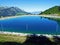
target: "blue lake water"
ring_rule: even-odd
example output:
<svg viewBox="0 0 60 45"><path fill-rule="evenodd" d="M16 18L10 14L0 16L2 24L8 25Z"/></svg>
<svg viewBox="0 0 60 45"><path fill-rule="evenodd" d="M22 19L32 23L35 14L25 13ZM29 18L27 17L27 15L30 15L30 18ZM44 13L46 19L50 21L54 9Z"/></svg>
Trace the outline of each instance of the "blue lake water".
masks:
<svg viewBox="0 0 60 45"><path fill-rule="evenodd" d="M36 33L41 34L54 34L58 33L59 34L60 27L57 21L46 19L48 18L43 18L39 16L19 16L21 17L12 18L8 19L0 20L0 31L5 31L16 32L29 33L35 33L38 34Z"/></svg>

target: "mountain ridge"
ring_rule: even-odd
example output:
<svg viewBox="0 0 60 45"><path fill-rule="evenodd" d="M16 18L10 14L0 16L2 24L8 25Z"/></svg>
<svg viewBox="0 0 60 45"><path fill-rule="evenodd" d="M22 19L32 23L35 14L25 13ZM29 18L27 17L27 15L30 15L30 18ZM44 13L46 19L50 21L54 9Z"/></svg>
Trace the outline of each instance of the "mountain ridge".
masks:
<svg viewBox="0 0 60 45"><path fill-rule="evenodd" d="M53 7L52 7L40 13L41 14L53 14L60 15L60 6L55 6Z"/></svg>
<svg viewBox="0 0 60 45"><path fill-rule="evenodd" d="M26 12L17 7L0 7L0 16L5 16L3 17L8 16L12 16L19 15L28 14L30 14Z"/></svg>

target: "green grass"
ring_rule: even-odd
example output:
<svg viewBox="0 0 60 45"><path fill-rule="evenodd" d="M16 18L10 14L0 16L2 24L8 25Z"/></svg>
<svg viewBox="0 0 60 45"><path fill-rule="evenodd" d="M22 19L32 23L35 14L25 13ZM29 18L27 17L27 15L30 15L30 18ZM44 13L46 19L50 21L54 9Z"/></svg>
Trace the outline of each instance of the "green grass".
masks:
<svg viewBox="0 0 60 45"><path fill-rule="evenodd" d="M15 42L22 43L26 40L26 36L20 36L16 35L4 34L0 34L0 42Z"/></svg>
<svg viewBox="0 0 60 45"><path fill-rule="evenodd" d="M0 34L0 45L4 45L5 44L5 45L8 45L12 43L13 45L37 45L37 42L33 42L33 41L37 41L37 39L36 38L30 38L30 41L29 40L26 42L27 36L12 35L12 34ZM55 39L54 38L48 38L46 37L47 39L44 38L44 35L43 38L40 38L40 39L38 38L38 40L42 39L43 42L45 40L47 43L46 44L48 44L48 42L50 42L51 41L52 43L55 44ZM44 44L40 41L39 45L41 43ZM43 40L43 38L45 39ZM60 41L59 44L60 44ZM49 41L47 42L47 41ZM8 42L6 43L6 42ZM8 44L8 43L10 43ZM32 40L31 40L32 39ZM34 39L35 39L35 40ZM32 41L32 42L31 42Z"/></svg>

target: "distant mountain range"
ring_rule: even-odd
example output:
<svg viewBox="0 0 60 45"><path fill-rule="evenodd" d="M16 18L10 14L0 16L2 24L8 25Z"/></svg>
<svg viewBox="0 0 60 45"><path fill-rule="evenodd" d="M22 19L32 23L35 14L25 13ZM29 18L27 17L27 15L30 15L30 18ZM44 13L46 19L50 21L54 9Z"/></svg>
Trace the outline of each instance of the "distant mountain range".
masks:
<svg viewBox="0 0 60 45"><path fill-rule="evenodd" d="M37 11L33 12L29 12L32 14L39 14L40 12L41 11Z"/></svg>
<svg viewBox="0 0 60 45"><path fill-rule="evenodd" d="M0 17L2 16L6 17L4 16L11 16L22 15L26 15L30 14L33 15L33 14L37 15L40 14L38 15L47 14L45 15L49 14L53 14L60 15L60 6L55 6L53 7L48 9L42 12L40 11L31 12L27 12L23 10L19 9L21 8L15 7L0 7Z"/></svg>
<svg viewBox="0 0 60 45"><path fill-rule="evenodd" d="M55 6L53 7L48 9L40 13L41 14L53 14L60 15L60 6Z"/></svg>
<svg viewBox="0 0 60 45"><path fill-rule="evenodd" d="M20 15L29 14L31 14L22 10L17 7L0 7L0 16L11 16Z"/></svg>

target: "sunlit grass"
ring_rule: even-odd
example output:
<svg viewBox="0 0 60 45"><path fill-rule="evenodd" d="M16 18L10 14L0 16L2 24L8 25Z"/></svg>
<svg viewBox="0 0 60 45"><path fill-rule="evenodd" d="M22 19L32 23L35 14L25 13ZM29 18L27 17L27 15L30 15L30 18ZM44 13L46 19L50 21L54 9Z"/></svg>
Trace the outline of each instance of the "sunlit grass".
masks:
<svg viewBox="0 0 60 45"><path fill-rule="evenodd" d="M26 38L26 36L20 36L16 35L4 34L0 34L0 42L17 42L21 43L25 42Z"/></svg>

